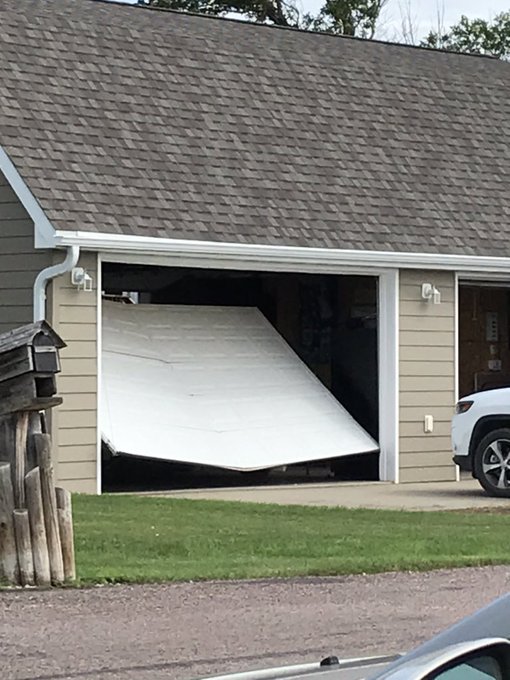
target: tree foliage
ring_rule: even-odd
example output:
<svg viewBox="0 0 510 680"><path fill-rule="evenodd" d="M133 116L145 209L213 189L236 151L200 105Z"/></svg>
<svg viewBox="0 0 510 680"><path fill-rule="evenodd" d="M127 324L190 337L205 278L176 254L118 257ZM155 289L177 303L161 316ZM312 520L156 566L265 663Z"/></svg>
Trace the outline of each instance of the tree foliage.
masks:
<svg viewBox="0 0 510 680"><path fill-rule="evenodd" d="M258 22L268 22L281 26L300 28L346 35L372 38L383 7L388 0L326 0L318 15L301 14L294 0L139 0L139 2L157 7L216 15L224 15L234 12Z"/></svg>
<svg viewBox="0 0 510 680"><path fill-rule="evenodd" d="M140 4L148 4L156 7L214 15L224 15L230 13L238 13L258 22L269 22L283 26L292 26L297 24L299 14L293 5L281 0L139 0Z"/></svg>
<svg viewBox="0 0 510 680"><path fill-rule="evenodd" d="M373 39L381 12L387 0L327 0L317 16L305 15L301 27L313 30Z"/></svg>
<svg viewBox="0 0 510 680"><path fill-rule="evenodd" d="M480 19L472 19L462 16L459 22L451 27L446 32L431 31L427 37L421 44L428 47L445 49L471 53L489 55L505 59L510 59L510 11L499 14L491 21Z"/></svg>

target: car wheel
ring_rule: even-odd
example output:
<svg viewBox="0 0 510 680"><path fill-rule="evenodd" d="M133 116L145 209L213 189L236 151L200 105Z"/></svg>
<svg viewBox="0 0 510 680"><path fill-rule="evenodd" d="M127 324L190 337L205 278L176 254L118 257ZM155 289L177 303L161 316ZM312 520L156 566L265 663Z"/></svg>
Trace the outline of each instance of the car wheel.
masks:
<svg viewBox="0 0 510 680"><path fill-rule="evenodd" d="M474 454L474 475L488 494L492 496L510 498L510 428L502 428L489 433L479 443Z"/></svg>

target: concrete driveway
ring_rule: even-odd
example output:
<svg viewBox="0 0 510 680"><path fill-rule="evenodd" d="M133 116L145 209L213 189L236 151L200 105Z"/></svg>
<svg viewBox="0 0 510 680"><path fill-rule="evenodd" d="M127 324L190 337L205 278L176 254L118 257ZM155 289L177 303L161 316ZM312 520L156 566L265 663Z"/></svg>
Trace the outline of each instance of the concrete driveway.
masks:
<svg viewBox="0 0 510 680"><path fill-rule="evenodd" d="M475 480L470 479L457 482L437 482L404 484L398 485L382 482L352 483L343 482L337 483L304 484L288 486L270 486L183 490L150 494L180 498L272 503L286 505L337 506L358 508L420 510L451 510L493 508L510 509L510 499L501 499L488 497Z"/></svg>

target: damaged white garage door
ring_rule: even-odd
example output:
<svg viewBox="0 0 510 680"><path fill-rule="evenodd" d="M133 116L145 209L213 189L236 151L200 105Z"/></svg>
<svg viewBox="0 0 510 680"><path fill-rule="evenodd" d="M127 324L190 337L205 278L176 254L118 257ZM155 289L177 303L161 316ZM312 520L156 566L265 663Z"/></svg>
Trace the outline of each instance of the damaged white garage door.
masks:
<svg viewBox="0 0 510 680"><path fill-rule="evenodd" d="M115 452L139 456L215 466L237 470L254 470L294 463L373 451L379 446L353 419L298 357L257 308L148 305L131 305L103 301L103 342L101 416L103 437Z"/></svg>

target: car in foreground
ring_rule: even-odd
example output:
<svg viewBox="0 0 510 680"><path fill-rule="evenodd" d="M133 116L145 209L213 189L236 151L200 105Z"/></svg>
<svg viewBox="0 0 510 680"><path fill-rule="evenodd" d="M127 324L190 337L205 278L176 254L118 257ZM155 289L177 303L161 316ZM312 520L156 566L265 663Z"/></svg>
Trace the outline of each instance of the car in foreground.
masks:
<svg viewBox="0 0 510 680"><path fill-rule="evenodd" d="M510 388L507 387L480 392L464 397L457 403L452 422L452 435L453 461L464 471L471 472L488 494L492 496L510 498Z"/></svg>
<svg viewBox="0 0 510 680"><path fill-rule="evenodd" d="M394 657L378 657L341 660L331 657L317 663L218 676L208 680L279 680L285 678L289 680L510 680L510 592L473 615L466 618L405 655Z"/></svg>

